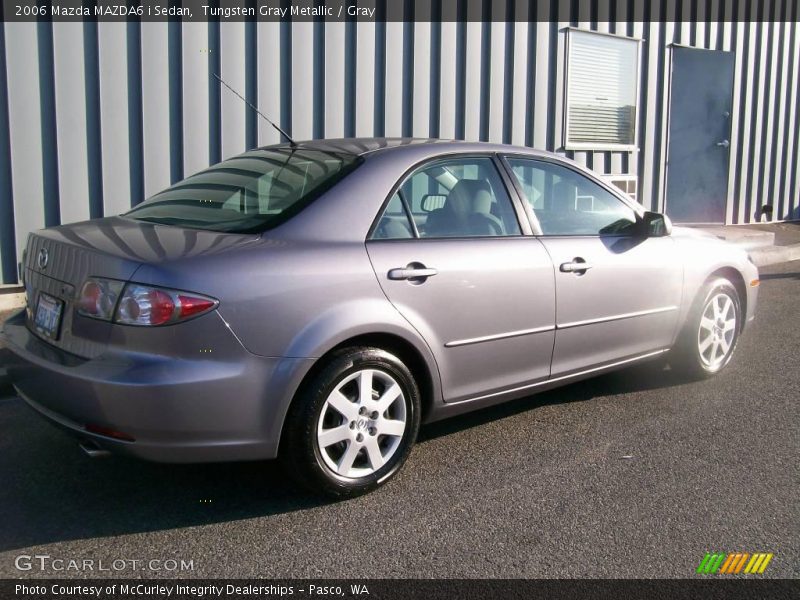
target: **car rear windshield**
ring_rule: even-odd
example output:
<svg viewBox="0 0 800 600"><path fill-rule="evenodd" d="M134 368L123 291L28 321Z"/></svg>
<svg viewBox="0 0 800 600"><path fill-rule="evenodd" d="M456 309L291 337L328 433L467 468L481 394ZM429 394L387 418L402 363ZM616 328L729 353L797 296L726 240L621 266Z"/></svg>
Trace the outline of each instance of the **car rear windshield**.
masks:
<svg viewBox="0 0 800 600"><path fill-rule="evenodd" d="M232 233L256 233L275 227L290 218L339 181L360 164L361 160L357 155L299 148L276 147L254 150L224 161L177 183L152 197L124 215L130 218L167 225Z"/></svg>

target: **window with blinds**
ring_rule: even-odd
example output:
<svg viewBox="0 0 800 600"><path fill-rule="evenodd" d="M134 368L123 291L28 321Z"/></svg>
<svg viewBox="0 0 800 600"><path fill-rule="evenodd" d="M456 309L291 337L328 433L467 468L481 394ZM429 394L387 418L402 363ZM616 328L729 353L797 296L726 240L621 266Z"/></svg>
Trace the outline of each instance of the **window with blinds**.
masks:
<svg viewBox="0 0 800 600"><path fill-rule="evenodd" d="M565 137L564 144L567 149L633 149L635 144L635 131L637 108L639 72L639 41L634 39L583 31L569 30L568 41L567 98Z"/></svg>

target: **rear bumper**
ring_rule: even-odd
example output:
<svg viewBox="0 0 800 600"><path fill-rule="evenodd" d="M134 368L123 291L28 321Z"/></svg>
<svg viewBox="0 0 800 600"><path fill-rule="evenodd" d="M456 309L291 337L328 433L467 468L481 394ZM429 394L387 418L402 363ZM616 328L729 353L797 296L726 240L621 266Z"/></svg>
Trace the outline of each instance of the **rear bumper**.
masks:
<svg viewBox="0 0 800 600"><path fill-rule="evenodd" d="M277 454L283 420L294 390L312 362L307 359L266 358L254 355L240 347L233 353L229 347L222 358L185 359L112 349L91 360L81 359L57 349L36 337L25 326L23 313L6 321L2 335L13 357L7 371L17 392L32 407L52 422L80 438L89 439L104 449L158 462L207 462L274 458ZM88 424L126 433L136 441L123 441L85 431Z"/></svg>

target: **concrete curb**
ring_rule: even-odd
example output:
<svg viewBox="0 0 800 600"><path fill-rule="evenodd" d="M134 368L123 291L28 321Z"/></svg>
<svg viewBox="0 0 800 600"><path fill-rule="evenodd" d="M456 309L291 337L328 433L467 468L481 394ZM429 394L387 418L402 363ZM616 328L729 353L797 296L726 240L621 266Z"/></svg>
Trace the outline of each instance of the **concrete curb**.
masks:
<svg viewBox="0 0 800 600"><path fill-rule="evenodd" d="M14 310L25 306L25 295L23 291L22 293L16 292L4 293L0 294L0 312Z"/></svg>
<svg viewBox="0 0 800 600"><path fill-rule="evenodd" d="M775 233L766 231L725 226L708 226L697 228L713 235L718 238L748 250L754 250L773 246L775 242Z"/></svg>
<svg viewBox="0 0 800 600"><path fill-rule="evenodd" d="M796 260L800 260L800 244L794 244L785 246L773 246L764 248L752 249L749 253L753 262L760 267Z"/></svg>

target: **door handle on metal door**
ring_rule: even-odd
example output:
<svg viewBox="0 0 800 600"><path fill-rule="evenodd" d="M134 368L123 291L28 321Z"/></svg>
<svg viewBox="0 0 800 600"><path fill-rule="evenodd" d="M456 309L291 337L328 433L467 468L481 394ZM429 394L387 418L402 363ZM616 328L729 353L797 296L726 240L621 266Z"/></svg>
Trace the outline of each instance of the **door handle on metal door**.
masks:
<svg viewBox="0 0 800 600"><path fill-rule="evenodd" d="M729 140L725 139L725 140L716 143L716 146L727 148L731 145L730 144Z"/></svg>
<svg viewBox="0 0 800 600"><path fill-rule="evenodd" d="M560 266L560 272L582 274L593 267L593 265L584 261L583 259L575 258L572 262L562 263Z"/></svg>
<svg viewBox="0 0 800 600"><path fill-rule="evenodd" d="M439 272L434 268L427 268L423 266L416 266L412 264L404 268L393 268L388 273L388 278L392 280L413 280L424 279L435 275Z"/></svg>

